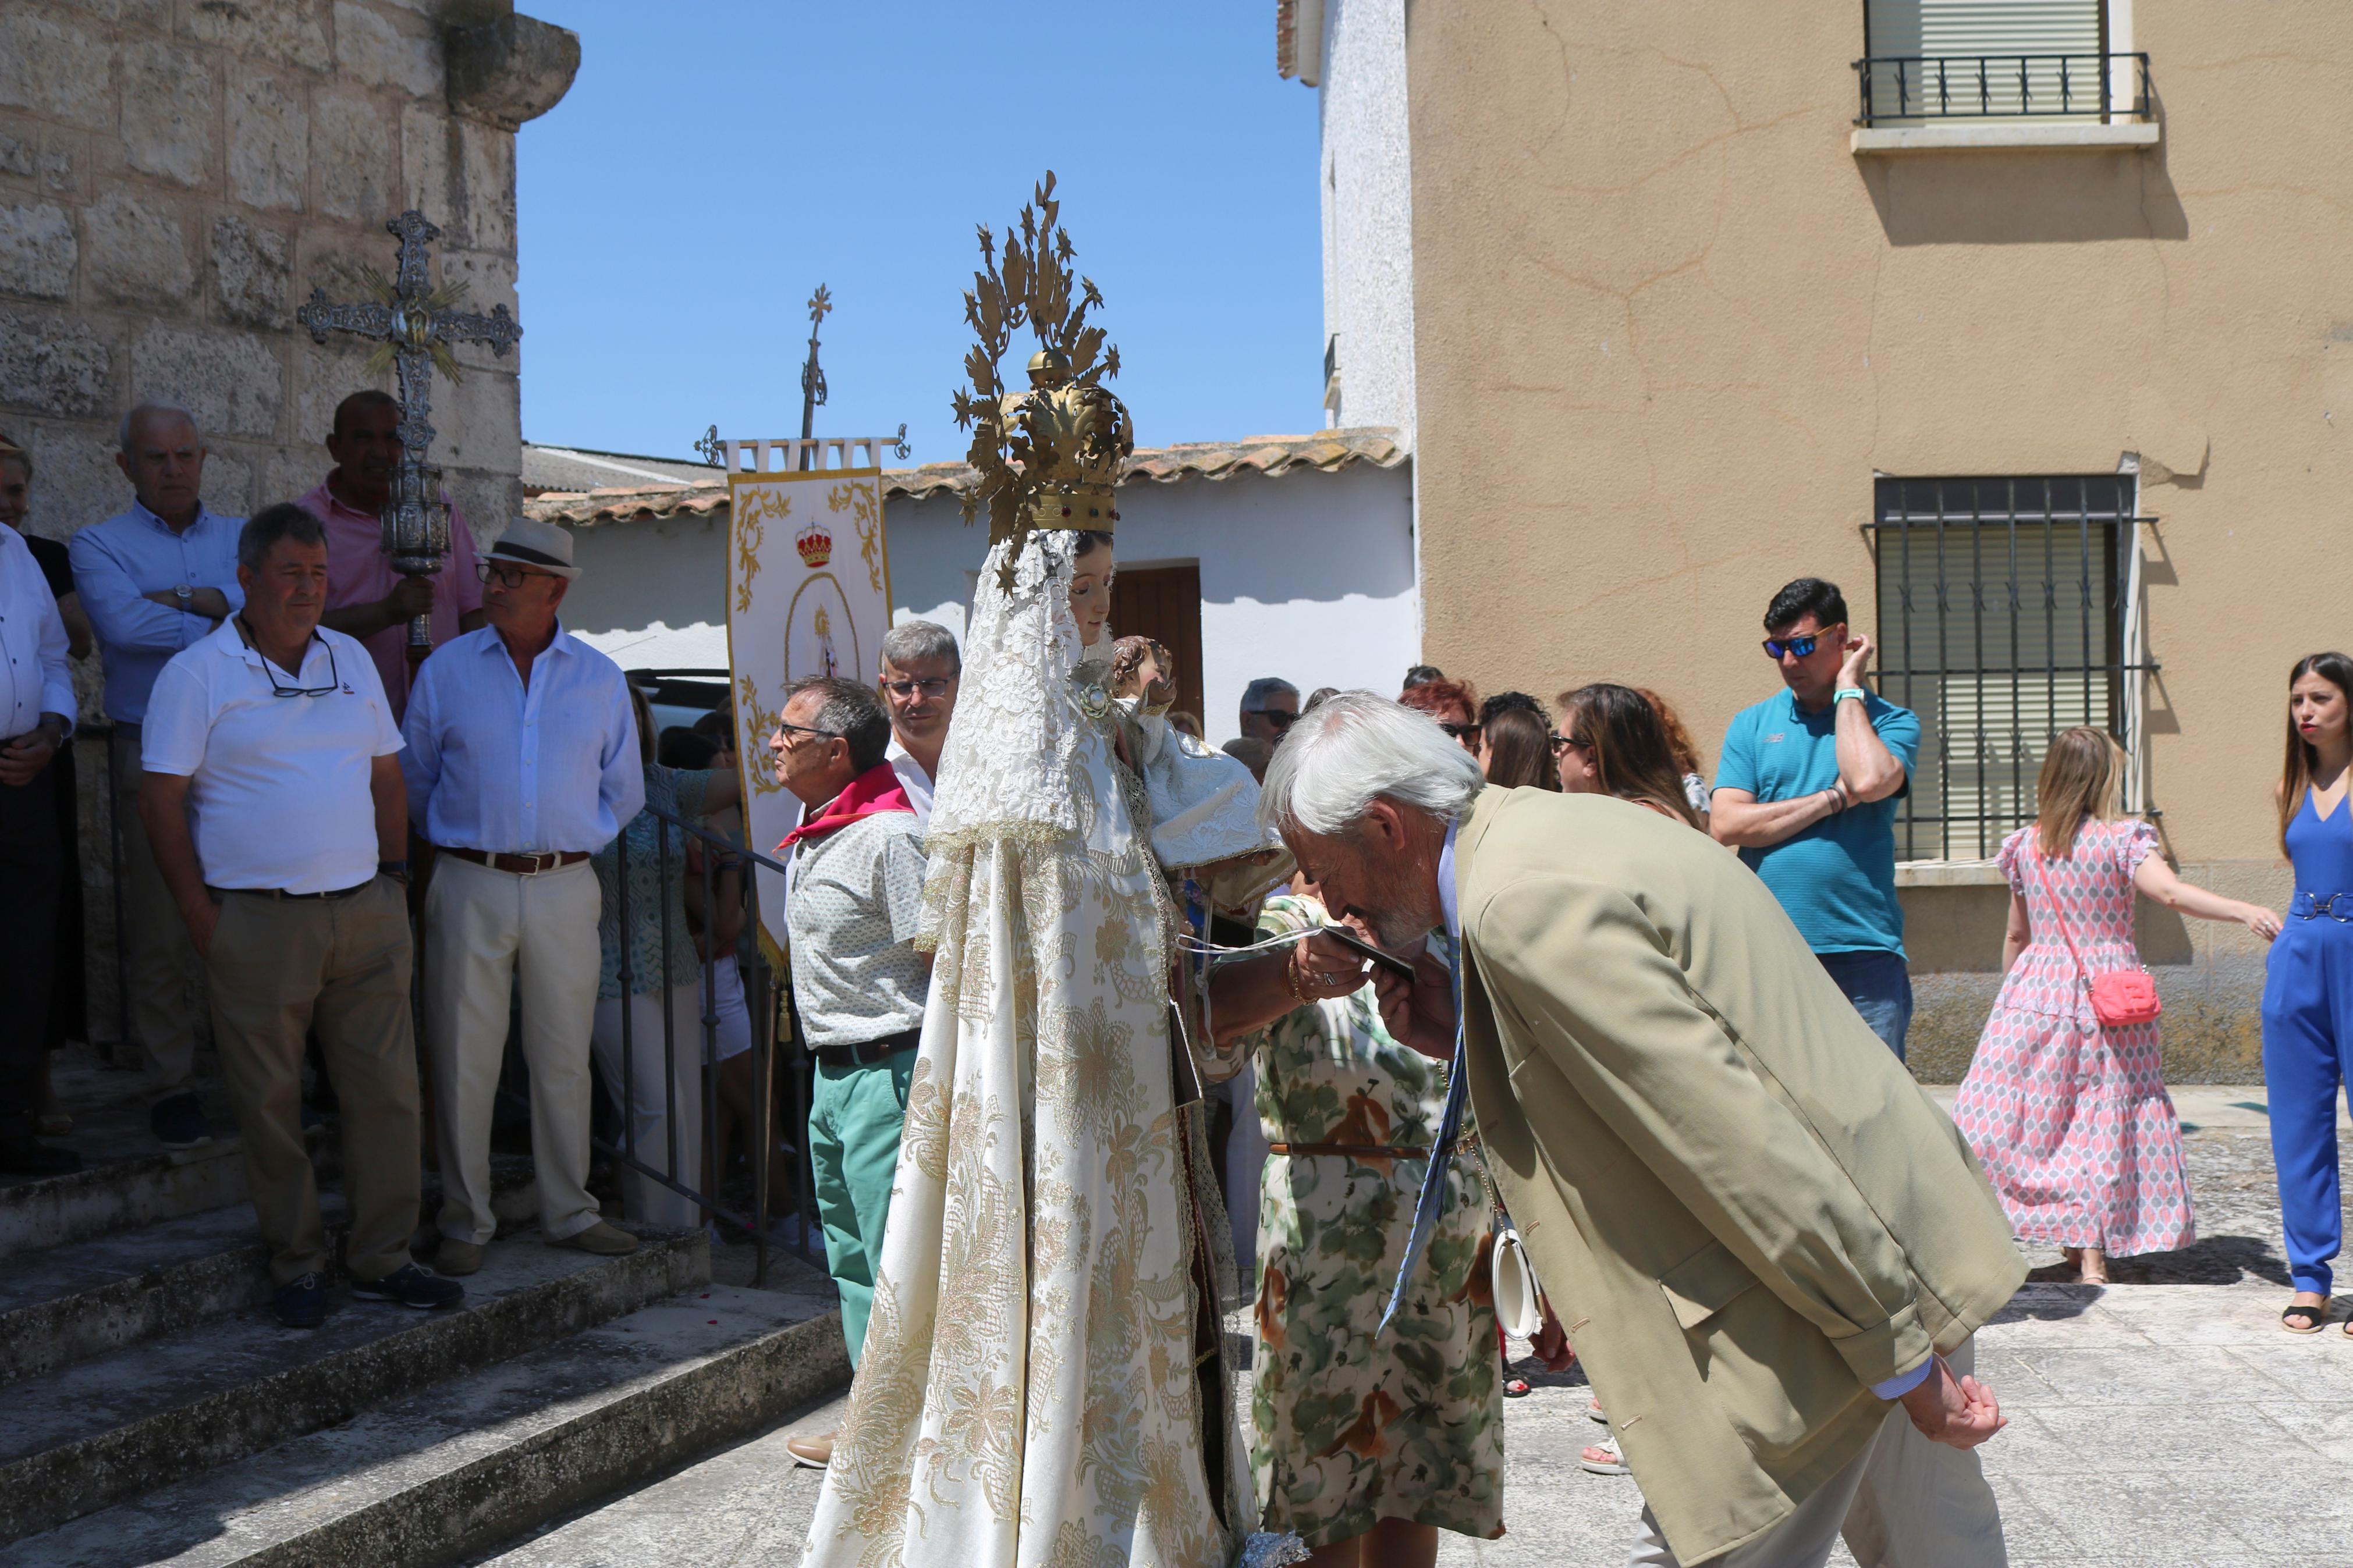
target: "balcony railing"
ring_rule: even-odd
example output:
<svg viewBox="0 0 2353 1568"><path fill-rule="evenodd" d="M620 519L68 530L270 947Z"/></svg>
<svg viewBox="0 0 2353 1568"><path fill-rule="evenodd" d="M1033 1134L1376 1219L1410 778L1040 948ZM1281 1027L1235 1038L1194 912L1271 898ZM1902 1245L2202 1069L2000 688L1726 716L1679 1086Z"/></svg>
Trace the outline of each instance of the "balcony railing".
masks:
<svg viewBox="0 0 2353 1568"><path fill-rule="evenodd" d="M1855 124L1865 128L1894 122L1960 119L2068 118L2099 122L2150 117L2152 101L2147 54L2144 53L2027 54L1871 57L1852 62L1860 79L1861 110Z"/></svg>

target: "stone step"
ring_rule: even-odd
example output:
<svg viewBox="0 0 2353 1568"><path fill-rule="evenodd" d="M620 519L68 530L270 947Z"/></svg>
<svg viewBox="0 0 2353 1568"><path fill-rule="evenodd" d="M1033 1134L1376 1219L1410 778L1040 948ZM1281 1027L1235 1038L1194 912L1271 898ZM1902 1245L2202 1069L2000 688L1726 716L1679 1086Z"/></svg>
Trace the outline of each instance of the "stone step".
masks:
<svg viewBox="0 0 2353 1568"><path fill-rule="evenodd" d="M110 1568L131 1563L193 1568L308 1568L322 1564L419 1565L447 1563L498 1546L549 1519L670 1470L703 1453L762 1429L850 1380L837 1310L820 1276L805 1288L777 1291L716 1286L664 1301L224 1467L0 1549L0 1568Z"/></svg>
<svg viewBox="0 0 2353 1568"><path fill-rule="evenodd" d="M18 1256L0 1274L0 1385L40 1374L232 1311L269 1306L273 1293L267 1252L250 1205L241 1199L233 1204ZM528 1156L495 1155L492 1160L492 1207L501 1237L522 1229L536 1215L536 1185ZM321 1194L331 1253L340 1252L345 1228L345 1205L332 1188ZM439 1203L438 1180L428 1175L420 1209L419 1243L429 1249ZM322 1154L322 1179L332 1173Z"/></svg>
<svg viewBox="0 0 2353 1568"><path fill-rule="evenodd" d="M351 1418L371 1408L532 1351L709 1280L707 1234L651 1232L632 1257L606 1260L523 1237L492 1248L460 1309L426 1314L387 1303L357 1301L337 1288L325 1326L308 1331L284 1330L266 1310L216 1319L8 1386L0 1434L0 1542L46 1530L190 1475Z"/></svg>
<svg viewBox="0 0 2353 1568"><path fill-rule="evenodd" d="M22 1256L0 1271L0 1385L49 1373L224 1314L269 1304L272 1293L268 1258L250 1205L238 1203ZM331 1251L339 1246L347 1223L340 1195L321 1194Z"/></svg>

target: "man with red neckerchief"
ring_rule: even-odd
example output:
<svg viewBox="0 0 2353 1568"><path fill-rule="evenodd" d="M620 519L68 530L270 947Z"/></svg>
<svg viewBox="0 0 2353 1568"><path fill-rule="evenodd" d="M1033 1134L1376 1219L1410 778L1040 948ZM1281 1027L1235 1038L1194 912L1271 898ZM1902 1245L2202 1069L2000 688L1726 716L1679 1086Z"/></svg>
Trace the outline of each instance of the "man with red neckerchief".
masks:
<svg viewBox="0 0 2353 1568"><path fill-rule="evenodd" d="M768 745L779 782L804 804L806 818L778 847L792 867L786 908L794 994L803 1037L817 1062L808 1126L815 1194L825 1233L828 1268L840 1292L845 1342L854 1367L862 1352L929 983L930 957L915 950L926 861L915 810L887 756L892 729L873 689L856 682L823 676L793 683ZM800 1462L822 1468L831 1458L832 1435L788 1438L787 1448Z"/></svg>

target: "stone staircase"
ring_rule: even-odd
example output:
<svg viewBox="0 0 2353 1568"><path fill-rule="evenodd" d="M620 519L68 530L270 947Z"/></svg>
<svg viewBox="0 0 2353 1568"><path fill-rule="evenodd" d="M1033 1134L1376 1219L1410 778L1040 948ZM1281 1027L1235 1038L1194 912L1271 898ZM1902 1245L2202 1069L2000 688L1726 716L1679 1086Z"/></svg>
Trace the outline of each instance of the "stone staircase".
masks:
<svg viewBox="0 0 2353 1568"><path fill-rule="evenodd" d="M480 1553L562 1514L659 1476L848 1384L849 1374L828 1281L787 1256L771 1258L768 1289L714 1284L707 1234L646 1231L635 1256L607 1260L540 1242L527 1159L497 1160L501 1236L459 1310L430 1313L353 1299L335 1278L325 1326L307 1332L280 1328L226 1105L211 1104L216 1142L177 1156L155 1152L129 1077L88 1064L61 1070L58 1084L90 1168L77 1175L0 1187L0 1568L112 1568L121 1564L440 1564ZM332 1131L312 1139L323 1184L334 1176ZM340 1242L340 1200L330 1194L329 1223Z"/></svg>

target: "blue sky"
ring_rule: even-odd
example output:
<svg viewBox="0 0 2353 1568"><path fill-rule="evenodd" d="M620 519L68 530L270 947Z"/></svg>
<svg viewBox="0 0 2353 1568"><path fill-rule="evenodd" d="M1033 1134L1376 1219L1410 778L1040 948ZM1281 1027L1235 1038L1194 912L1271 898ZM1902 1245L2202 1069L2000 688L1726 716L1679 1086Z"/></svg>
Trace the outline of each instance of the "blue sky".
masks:
<svg viewBox="0 0 2353 1568"><path fill-rule="evenodd" d="M982 220L1001 233L1045 168L1055 170L1080 267L1101 285L1140 445L1312 429L1320 423L1321 321L1315 93L1274 74L1273 0L1001 0L987 4L740 4L726 0L532 0L526 10L580 34L584 62L567 99L518 136L523 432L533 442L683 457L711 423L730 437L797 435L808 293L823 280L836 305L822 332L829 398L817 433L856 436L909 428L914 462L962 456L948 405L970 337L960 314Z"/></svg>

